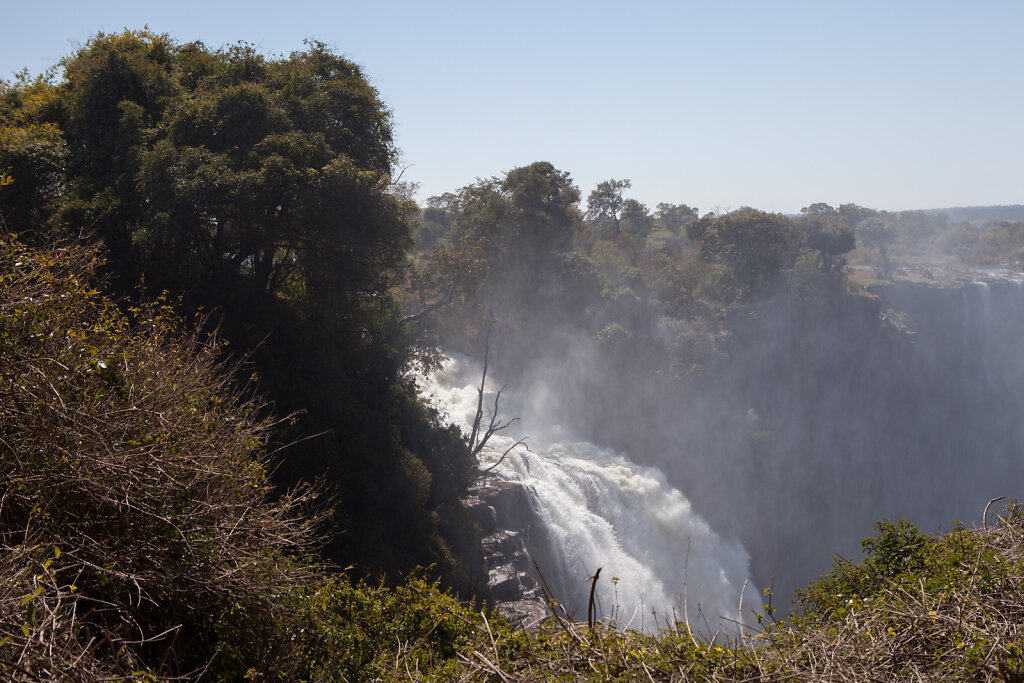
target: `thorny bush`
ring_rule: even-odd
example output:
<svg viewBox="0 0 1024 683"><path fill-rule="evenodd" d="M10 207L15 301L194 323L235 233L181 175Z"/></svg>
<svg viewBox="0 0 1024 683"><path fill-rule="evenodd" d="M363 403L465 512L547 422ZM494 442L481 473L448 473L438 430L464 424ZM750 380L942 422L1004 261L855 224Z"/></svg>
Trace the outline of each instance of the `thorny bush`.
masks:
<svg viewBox="0 0 1024 683"><path fill-rule="evenodd" d="M121 311L90 285L99 258L96 249L70 245L46 251L30 250L0 235L0 573L0 669L5 677L28 681L209 675L229 679L253 670L291 676L296 663L294 601L319 572L308 559L315 525L304 509L313 495L307 490L273 499L267 481L269 422L261 405L232 384L231 369L217 363L220 342L179 323L165 301Z"/></svg>

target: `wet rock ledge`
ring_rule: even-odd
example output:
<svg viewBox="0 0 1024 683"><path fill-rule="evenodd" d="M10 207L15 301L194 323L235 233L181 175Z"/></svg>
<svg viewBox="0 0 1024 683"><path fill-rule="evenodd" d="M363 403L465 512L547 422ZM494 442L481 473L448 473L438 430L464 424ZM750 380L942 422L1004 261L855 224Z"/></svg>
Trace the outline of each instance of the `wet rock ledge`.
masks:
<svg viewBox="0 0 1024 683"><path fill-rule="evenodd" d="M528 549L531 532L538 536L536 520L529 502L528 493L521 483L501 480L488 476L482 478L471 487L463 503L483 532L482 548L488 575L488 588L499 612L513 623L525 629L534 628L548 615L534 571Z"/></svg>

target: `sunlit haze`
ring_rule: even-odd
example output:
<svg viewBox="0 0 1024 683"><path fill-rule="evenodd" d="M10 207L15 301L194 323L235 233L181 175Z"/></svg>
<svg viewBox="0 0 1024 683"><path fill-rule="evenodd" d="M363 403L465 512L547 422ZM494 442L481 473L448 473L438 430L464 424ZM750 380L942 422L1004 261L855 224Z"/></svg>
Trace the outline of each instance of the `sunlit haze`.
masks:
<svg viewBox="0 0 1024 683"><path fill-rule="evenodd" d="M183 42L199 40L214 48L242 40L273 56L301 49L303 38L318 39L361 65L394 113L398 145L404 153L405 179L420 183L421 200L539 159L571 173L584 195L608 177L632 179L629 195L653 207L659 202L686 203L703 211L748 206L791 213L812 202L851 203L888 210L1024 203L1024 137L1020 129L1024 75L1024 4L1017 2L644 2L632 7L613 2L398 2L183 2L10 3L0 23L0 77L9 78L24 67L36 75L97 33L147 26Z"/></svg>

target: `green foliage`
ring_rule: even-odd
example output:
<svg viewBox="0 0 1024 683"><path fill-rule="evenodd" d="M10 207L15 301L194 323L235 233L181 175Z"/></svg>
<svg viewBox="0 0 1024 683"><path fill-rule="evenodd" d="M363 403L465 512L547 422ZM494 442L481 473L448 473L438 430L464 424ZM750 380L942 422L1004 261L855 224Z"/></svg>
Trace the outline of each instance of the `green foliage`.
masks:
<svg viewBox="0 0 1024 683"><path fill-rule="evenodd" d="M429 351L429 338L415 335L390 293L413 241L407 217L414 207L391 182L395 158L391 114L356 65L315 42L285 57L270 59L244 43L218 50L142 30L117 34L99 34L63 62L63 81L5 85L0 102L0 159L18 176L0 192L0 211L9 212L25 239L39 243L89 227L109 254L102 272L118 295L136 297L167 291L188 311L216 311L212 321L257 368L262 391L281 413L297 416L274 430L275 440L298 442L274 468L276 484L288 486L325 477L337 494L336 539L328 550L338 562L395 575L418 564L433 564L449 578L468 575L481 555L468 550L454 509L468 479L469 449L448 436L435 414L416 409L415 388L403 378L415 355ZM544 202L542 182L535 193Z"/></svg>
<svg viewBox="0 0 1024 683"><path fill-rule="evenodd" d="M960 526L940 537L927 536L905 521L878 523L879 536L863 540L865 559L857 564L838 559L831 572L798 594L799 613L784 628L768 634L775 646L806 653L831 650L832 665L854 677L859 670L888 678L964 680L990 677L997 673L1001 680L1019 680L1022 662L1016 627L1024 613L1024 586L1021 582L1022 558L1020 507L1013 503L996 528L970 530ZM813 665L809 658L801 666Z"/></svg>
<svg viewBox="0 0 1024 683"><path fill-rule="evenodd" d="M747 207L719 216L707 216L687 224L687 234L690 239L700 243L702 255L707 259L720 262L729 266L737 283L752 291L758 284L768 282L794 263L801 245L801 236L791 220L780 214L771 214Z"/></svg>
<svg viewBox="0 0 1024 683"><path fill-rule="evenodd" d="M302 653L317 680L365 681L404 678L403 672L430 680L451 680L455 675L457 656L479 640L481 618L419 575L393 589L380 584L353 583L343 575L334 580L323 584L304 601L308 628L302 639Z"/></svg>
<svg viewBox="0 0 1024 683"><path fill-rule="evenodd" d="M298 669L287 633L294 611L288 596L315 578L316 571L303 558L311 549L314 522L299 511L308 501L305 492L271 500L266 447L271 425L261 417L261 405L241 395L217 360L219 341L182 325L165 302L131 308L127 315L90 287L97 252L70 244L58 250L32 251L4 236L0 241L0 436L5 453L0 462L0 487L6 492L0 516L0 554L7 582L0 586L0 628L10 639L0 649L0 660L47 679L111 674L128 677L138 669L162 675L186 675L204 668L230 679L252 668L285 674Z"/></svg>
<svg viewBox="0 0 1024 683"><path fill-rule="evenodd" d="M654 217L650 215L648 208L643 204L634 199L626 199L623 203L622 207L621 222L625 232L630 235L636 238L645 238L654 227Z"/></svg>
<svg viewBox="0 0 1024 683"><path fill-rule="evenodd" d="M1001 221L984 225L980 227L964 226L943 236L941 244L948 252L962 257L961 260L980 265L1000 265L1012 260L1017 265L1022 264L1021 255L1024 250L1024 223L1018 222ZM966 247L966 252L957 252L960 246Z"/></svg>
<svg viewBox="0 0 1024 683"><path fill-rule="evenodd" d="M657 210L655 215L656 219L661 226L675 234L683 234L686 224L693 220L699 219L699 212L697 208L688 206L684 204L676 205L669 203L659 203L656 207Z"/></svg>
<svg viewBox="0 0 1024 683"><path fill-rule="evenodd" d="M841 222L835 215L824 213L806 213L798 223L805 234L804 240L807 248L818 252L821 269L827 273L832 273L842 268L845 262L841 257L854 249L856 245L856 240L852 229Z"/></svg>
<svg viewBox="0 0 1024 683"><path fill-rule="evenodd" d="M960 527L940 538L928 536L904 520L894 522L882 521L875 526L880 535L862 540L865 559L856 565L845 560L837 560L831 573L799 593L798 601L804 617L819 618L845 614L851 607L870 600L883 599L889 589L921 590L940 600L951 595L961 581L970 580L979 591L998 590L1001 576L1013 568L996 548L987 545L985 536Z"/></svg>
<svg viewBox="0 0 1024 683"><path fill-rule="evenodd" d="M576 208L579 200L579 191L566 172L560 171L548 162L537 162L510 171L502 178L491 178L466 187L446 202L453 234L486 240L488 253L496 266L528 273L533 259L549 260L551 254L566 250L571 246L578 217Z"/></svg>
<svg viewBox="0 0 1024 683"><path fill-rule="evenodd" d="M604 353L613 357L622 355L626 352L632 336L630 332L617 323L610 323L598 331L594 341L596 346Z"/></svg>
<svg viewBox="0 0 1024 683"><path fill-rule="evenodd" d="M882 218L873 217L864 220L857 225L857 235L864 244L877 252L878 256L877 268L880 276L886 279L891 279L895 266L891 260L889 251L896 238L896 233Z"/></svg>
<svg viewBox="0 0 1024 683"><path fill-rule="evenodd" d="M581 195L567 172L560 171L548 162L536 162L527 166L514 169L507 174L501 185L501 190L509 202L512 233L509 237L517 243L517 252L520 259L541 258L552 252L565 251L572 243L573 233L578 219L577 206Z"/></svg>
<svg viewBox="0 0 1024 683"><path fill-rule="evenodd" d="M854 228L866 219L877 216L879 212L851 203L840 205L836 211L836 214L839 218L847 227Z"/></svg>
<svg viewBox="0 0 1024 683"><path fill-rule="evenodd" d="M423 316L438 311L433 317L434 328L447 327L449 341L457 332L472 333L489 310L502 311L506 329L517 335L535 334L540 315L520 315L529 310L540 313L561 307L581 316L598 290L589 260L572 249L579 230L579 191L567 173L544 161L510 170L504 177L485 178L456 192L429 199L420 227L431 234L429 251L422 253L408 283L406 298L418 325L430 324Z"/></svg>
<svg viewBox="0 0 1024 683"><path fill-rule="evenodd" d="M861 564L854 564L844 559L837 559L830 574L799 593L797 603L805 616L818 615L825 616L831 613L844 613L853 602L870 599L897 577L923 571L936 549L934 541L903 519L895 523L884 521L877 524L878 536L864 539L861 544L866 557Z"/></svg>
<svg viewBox="0 0 1024 683"><path fill-rule="evenodd" d="M56 124L47 120L51 116L55 97L55 86L44 77L29 81L25 76L16 83L0 82L0 171L4 178L0 186L0 216L6 224L38 228L44 225L58 198L63 180L63 168L68 154L62 133Z"/></svg>
<svg viewBox="0 0 1024 683"><path fill-rule="evenodd" d="M609 221L614 224L614 233L616 237L620 232L620 215L624 205L623 191L631 187L631 181L627 179L622 180L611 179L600 182L588 197L588 214L591 220L598 222Z"/></svg>

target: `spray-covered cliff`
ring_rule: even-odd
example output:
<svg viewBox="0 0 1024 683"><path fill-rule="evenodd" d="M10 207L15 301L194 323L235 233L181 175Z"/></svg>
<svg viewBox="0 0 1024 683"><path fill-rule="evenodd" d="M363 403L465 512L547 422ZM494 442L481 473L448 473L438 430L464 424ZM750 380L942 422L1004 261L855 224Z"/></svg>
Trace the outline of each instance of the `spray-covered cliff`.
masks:
<svg viewBox="0 0 1024 683"><path fill-rule="evenodd" d="M518 364L509 384L519 399L505 410L529 425L557 425L580 440L603 444L645 467L656 467L714 533L739 540L751 559L750 570L758 590L775 584L776 605L786 606L793 590L828 570L834 553L854 558L876 520L904 518L935 532L957 520L976 521L989 498L1020 496L1012 487L1024 473L1018 454L1024 444L1024 429L1017 418L1024 409L1024 357L1016 345L1024 329L1024 284L993 280L942 286L900 280L859 294L839 288L780 287L732 313L715 357L695 375L669 381L650 368L658 362L653 340L648 355L613 355L590 339L555 326L550 335L533 337L533 355ZM579 582L605 560L590 557ZM552 436L525 429L548 446ZM610 560L611 545L597 542ZM681 527L680 522L665 518L663 525Z"/></svg>
<svg viewBox="0 0 1024 683"><path fill-rule="evenodd" d="M600 572L594 601L600 617L610 616L623 625L645 630L657 630L684 618L710 633L719 629L734 630L734 622L741 620L741 595L749 581L749 558L738 542L720 537L658 469L633 463L626 454L580 440L540 412L530 409L512 431L495 434L481 454L481 465L492 478L477 496L492 500L493 526L517 525L494 542L505 544L522 536L531 561L518 567L528 569L519 586L530 596L541 596L539 581L578 620L588 612L592 577ZM453 422L470 431L478 403L479 365L462 358L451 358L436 372L420 380L424 395L446 410ZM491 569L492 590L506 587L505 553ZM515 483L517 497L490 495L490 488L502 489L500 482ZM754 587L744 617L752 622L751 610L760 607ZM521 395L504 395L512 410L524 409ZM518 510L494 509L509 500ZM495 596L506 601L520 597L514 594Z"/></svg>
<svg viewBox="0 0 1024 683"><path fill-rule="evenodd" d="M591 193L586 216L575 210L581 196L568 174L540 161L432 200L420 223L421 259L406 301L425 311L440 310L434 329L446 348L480 356L487 347L494 368L521 401L506 411L526 424L558 425L576 439L609 448L643 467L656 467L718 535L738 539L749 554L757 588L775 585L778 605L786 606L794 589L829 569L833 554L853 557L877 520L906 518L932 531L956 518L975 520L989 499L1016 493L1005 488L1020 477L1015 453L1024 437L1014 421L1021 408L1016 344L1022 323L1015 282L936 281L925 271L918 282L899 272L908 257L924 258L923 243L948 252L960 231L910 215L899 218L853 205L811 205L797 218L750 209L700 214L684 205L659 205L657 214L636 203L616 214L610 184ZM978 240L1006 251L1018 242L1013 226L978 230ZM881 279L868 289L850 274L876 272ZM847 258L857 260L859 271L845 268Z"/></svg>

